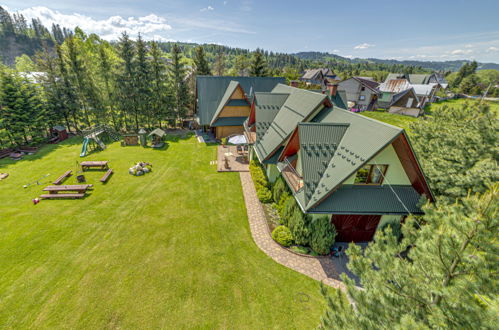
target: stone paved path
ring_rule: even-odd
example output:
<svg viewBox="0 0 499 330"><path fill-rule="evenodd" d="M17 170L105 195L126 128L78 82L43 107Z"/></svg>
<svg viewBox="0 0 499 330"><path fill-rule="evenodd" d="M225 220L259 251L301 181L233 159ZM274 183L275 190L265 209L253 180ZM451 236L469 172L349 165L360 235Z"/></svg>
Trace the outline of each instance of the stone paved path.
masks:
<svg viewBox="0 0 499 330"><path fill-rule="evenodd" d="M340 281L331 258L325 257L308 257L295 254L282 247L272 239L266 222L264 210L257 197L256 191L249 172L241 172L240 175L250 228L254 241L260 249L277 262L285 266L310 277L332 287L344 289L344 284Z"/></svg>

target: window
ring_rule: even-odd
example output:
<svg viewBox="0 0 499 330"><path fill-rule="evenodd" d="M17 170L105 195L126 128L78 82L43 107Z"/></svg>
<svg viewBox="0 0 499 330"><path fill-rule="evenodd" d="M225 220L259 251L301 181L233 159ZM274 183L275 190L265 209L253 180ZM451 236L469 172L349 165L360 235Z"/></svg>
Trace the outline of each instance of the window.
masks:
<svg viewBox="0 0 499 330"><path fill-rule="evenodd" d="M360 95L359 98L360 101L364 101L365 99L365 95Z"/></svg>
<svg viewBox="0 0 499 330"><path fill-rule="evenodd" d="M388 165L365 165L360 169L358 171L355 180L355 184L380 184L382 183L388 167Z"/></svg>
<svg viewBox="0 0 499 330"><path fill-rule="evenodd" d="M363 85L361 88L361 91L365 91L365 87Z"/></svg>

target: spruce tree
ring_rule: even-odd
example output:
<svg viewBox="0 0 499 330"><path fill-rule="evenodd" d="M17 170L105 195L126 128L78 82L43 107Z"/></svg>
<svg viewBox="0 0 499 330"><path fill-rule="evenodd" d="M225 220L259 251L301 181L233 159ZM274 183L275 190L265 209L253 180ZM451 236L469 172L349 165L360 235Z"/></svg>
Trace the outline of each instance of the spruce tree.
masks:
<svg viewBox="0 0 499 330"><path fill-rule="evenodd" d="M170 68L169 79L170 77L170 83L172 87L173 103L174 110L176 122L177 121L181 120L186 114L188 110L190 102L190 98L188 85L186 79L186 71L182 59L182 53L180 47L175 43L172 48L171 53L172 64Z"/></svg>
<svg viewBox="0 0 499 330"><path fill-rule="evenodd" d="M499 190L499 183L495 185L482 195L470 195L454 204L428 205L424 207L425 214L421 220L411 215L403 225L403 238L400 243L389 231L378 231L373 242L363 252L360 246L351 244L347 252L350 261L348 267L360 280L361 289L355 286L355 281L343 274L342 279L346 285L347 300L341 290L334 290L330 296L324 286L322 290L327 302L327 308L321 320L320 329L423 329L438 328L461 329L491 329L497 327L497 274L498 270L497 253Z"/></svg>
<svg viewBox="0 0 499 330"><path fill-rule="evenodd" d="M209 64L206 58L206 55L202 46L198 46L197 48L196 46L195 52L194 61L196 69L196 74L199 75L210 75L212 74L210 68L209 69Z"/></svg>
<svg viewBox="0 0 499 330"><path fill-rule="evenodd" d="M135 64L134 60L135 54L135 48L127 33L123 32L118 42L119 55L121 59L122 63L120 70L117 76L116 86L117 88L117 97L120 108L120 113L123 117L123 121L125 125L125 129L128 130L129 126L127 114L133 114L137 105L136 104L136 92L134 75L135 77Z"/></svg>
<svg viewBox="0 0 499 330"><path fill-rule="evenodd" d="M250 76L259 77L267 76L268 72L268 69L266 61L262 52L258 49L253 53L253 55L250 67Z"/></svg>
<svg viewBox="0 0 499 330"><path fill-rule="evenodd" d="M135 128L138 132L141 121L146 122L149 127L151 122L150 103L151 96L150 81L150 71L147 56L147 50L146 45L140 34L139 35L136 44L135 74L134 77L137 96L136 99L136 106L134 110ZM144 120L139 120L139 116L143 119Z"/></svg>
<svg viewBox="0 0 499 330"><path fill-rule="evenodd" d="M217 54L215 59L214 68L215 75L219 76L223 76L225 72L226 62L225 54L221 49Z"/></svg>

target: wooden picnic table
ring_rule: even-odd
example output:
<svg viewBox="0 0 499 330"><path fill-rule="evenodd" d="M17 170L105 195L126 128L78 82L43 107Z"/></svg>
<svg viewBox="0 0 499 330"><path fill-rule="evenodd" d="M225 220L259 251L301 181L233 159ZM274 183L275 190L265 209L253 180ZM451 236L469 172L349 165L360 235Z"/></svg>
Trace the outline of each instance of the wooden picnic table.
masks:
<svg viewBox="0 0 499 330"><path fill-rule="evenodd" d="M103 170L108 169L108 161L84 161L80 163L80 165L83 171L90 168L95 167L99 168Z"/></svg>
<svg viewBox="0 0 499 330"><path fill-rule="evenodd" d="M88 184L84 184L82 185L61 185L47 186L47 187L43 189L43 191L47 191L51 194L56 194L60 192L68 192L75 191L81 194L81 193L85 193L87 189L91 188L94 185Z"/></svg>

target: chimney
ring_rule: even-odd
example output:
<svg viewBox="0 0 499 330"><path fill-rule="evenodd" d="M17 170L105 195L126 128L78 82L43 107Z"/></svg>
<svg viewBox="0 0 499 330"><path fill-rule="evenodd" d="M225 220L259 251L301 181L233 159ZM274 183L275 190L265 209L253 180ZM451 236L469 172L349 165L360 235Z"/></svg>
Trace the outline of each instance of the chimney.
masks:
<svg viewBox="0 0 499 330"><path fill-rule="evenodd" d="M336 84L327 84L327 89L328 91L330 96L336 96L338 85Z"/></svg>
<svg viewBox="0 0 499 330"><path fill-rule="evenodd" d="M297 80L291 80L290 82L290 86L298 88L299 81Z"/></svg>

